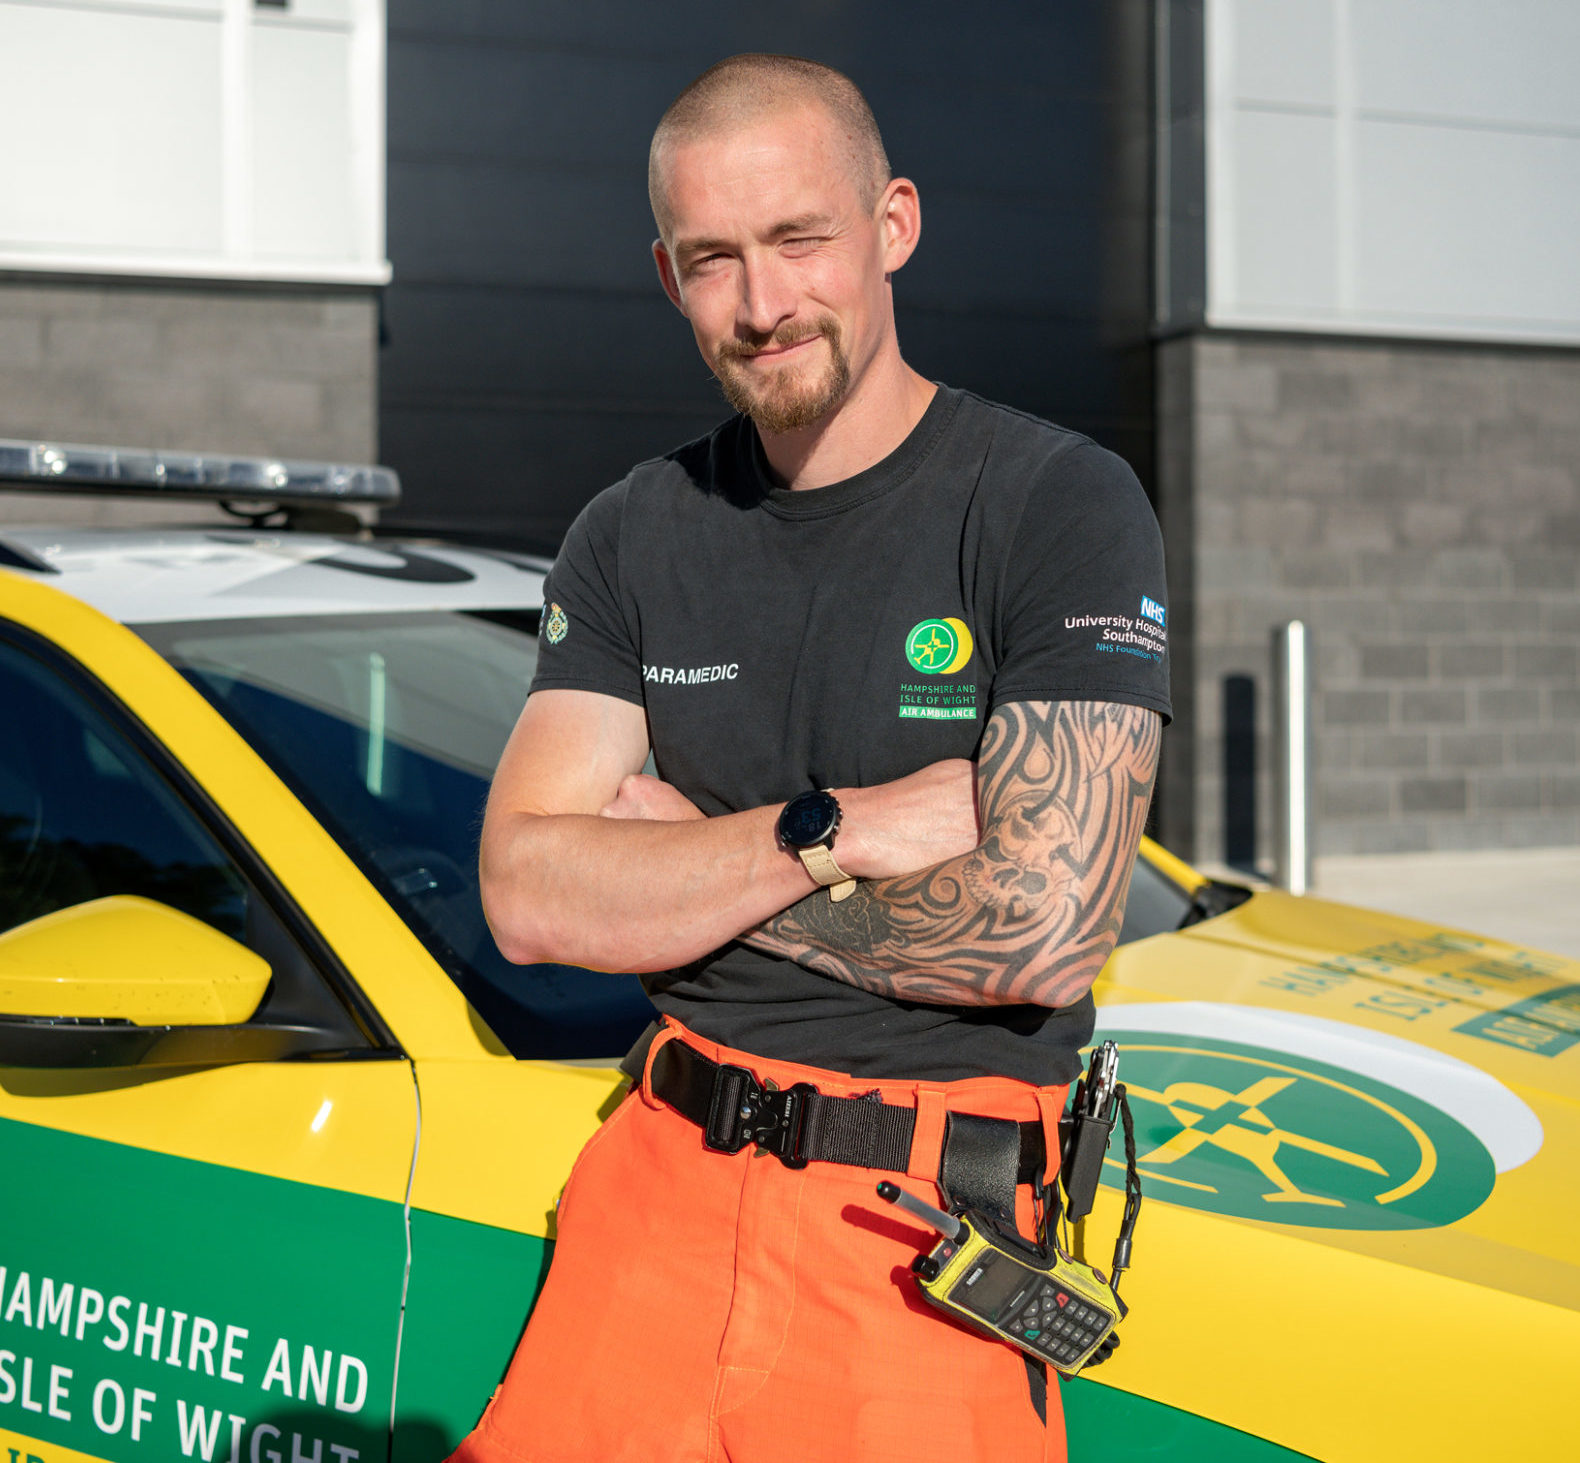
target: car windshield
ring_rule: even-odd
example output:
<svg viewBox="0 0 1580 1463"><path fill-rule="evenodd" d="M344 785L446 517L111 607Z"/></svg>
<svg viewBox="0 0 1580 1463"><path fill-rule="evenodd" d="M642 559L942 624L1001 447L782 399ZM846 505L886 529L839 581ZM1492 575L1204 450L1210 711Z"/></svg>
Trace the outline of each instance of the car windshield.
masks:
<svg viewBox="0 0 1580 1463"><path fill-rule="evenodd" d="M489 780L517 716L536 663L536 610L278 617L160 624L137 627L225 716L304 802L374 882L510 1050L518 1057L595 1058L622 1054L654 1014L636 979L561 965L514 966L498 953L482 915L475 872L478 836ZM1120 943L1177 929L1190 913L1191 898L1144 860L1137 861Z"/></svg>
<svg viewBox="0 0 1580 1463"><path fill-rule="evenodd" d="M636 979L560 965L514 966L498 953L483 918L475 873L478 835L490 778L521 707L536 661L536 611L340 615L156 624L136 628L222 712L304 802L374 882L515 1056L543 1058L596 1058L622 1055L654 1014Z"/></svg>
<svg viewBox="0 0 1580 1463"><path fill-rule="evenodd" d="M1138 857L1135 861L1118 944L1123 945L1132 941L1176 930L1193 921L1192 897L1143 857Z"/></svg>

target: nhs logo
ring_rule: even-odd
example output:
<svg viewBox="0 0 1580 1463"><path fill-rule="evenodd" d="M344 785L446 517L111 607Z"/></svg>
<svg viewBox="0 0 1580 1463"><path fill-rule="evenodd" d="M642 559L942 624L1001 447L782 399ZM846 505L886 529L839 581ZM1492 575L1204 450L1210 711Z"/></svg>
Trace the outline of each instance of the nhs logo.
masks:
<svg viewBox="0 0 1580 1463"><path fill-rule="evenodd" d="M1161 627L1165 627L1166 617L1166 612L1163 606L1149 597L1142 595L1140 605L1140 615Z"/></svg>

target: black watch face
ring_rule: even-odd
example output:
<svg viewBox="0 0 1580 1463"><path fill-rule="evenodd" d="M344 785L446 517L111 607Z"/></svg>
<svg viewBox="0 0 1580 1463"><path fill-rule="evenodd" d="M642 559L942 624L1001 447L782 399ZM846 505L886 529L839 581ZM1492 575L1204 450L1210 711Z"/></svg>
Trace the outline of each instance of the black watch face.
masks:
<svg viewBox="0 0 1580 1463"><path fill-rule="evenodd" d="M821 791L808 791L793 798L782 810L779 821L779 834L784 843L793 848L809 848L828 841L835 830L839 816L838 802L828 793Z"/></svg>

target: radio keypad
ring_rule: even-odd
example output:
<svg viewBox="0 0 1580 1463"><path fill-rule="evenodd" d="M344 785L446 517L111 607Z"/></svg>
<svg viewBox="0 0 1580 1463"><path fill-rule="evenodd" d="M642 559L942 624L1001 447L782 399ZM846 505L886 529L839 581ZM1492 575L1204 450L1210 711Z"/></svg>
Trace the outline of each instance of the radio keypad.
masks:
<svg viewBox="0 0 1580 1463"><path fill-rule="evenodd" d="M1024 1347L1062 1367L1069 1368L1090 1352L1115 1319L1112 1312L1061 1286L1056 1279L988 1249L950 1288L950 1302L981 1318Z"/></svg>
<svg viewBox="0 0 1580 1463"><path fill-rule="evenodd" d="M1028 1296L1011 1306L1003 1324L1010 1333L1025 1340L1057 1363L1069 1364L1089 1350L1112 1322L1111 1313L1048 1281L1040 1281Z"/></svg>

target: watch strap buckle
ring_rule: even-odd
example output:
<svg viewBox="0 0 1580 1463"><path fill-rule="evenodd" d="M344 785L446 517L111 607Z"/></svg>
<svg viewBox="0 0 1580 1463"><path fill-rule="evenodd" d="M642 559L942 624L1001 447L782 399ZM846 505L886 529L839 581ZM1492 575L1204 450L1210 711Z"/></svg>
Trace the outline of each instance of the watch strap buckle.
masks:
<svg viewBox="0 0 1580 1463"><path fill-rule="evenodd" d="M819 884L830 889L831 897L837 900L845 897L854 889L856 880L839 866L830 847L819 843L810 847L798 848L796 852L810 876Z"/></svg>

